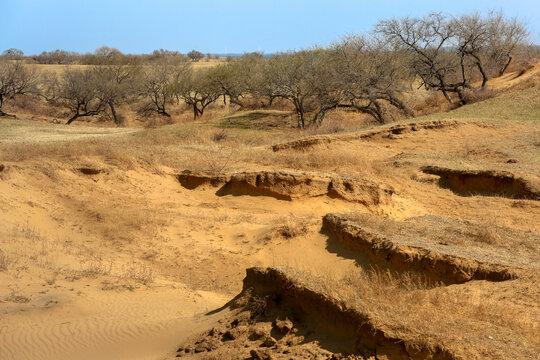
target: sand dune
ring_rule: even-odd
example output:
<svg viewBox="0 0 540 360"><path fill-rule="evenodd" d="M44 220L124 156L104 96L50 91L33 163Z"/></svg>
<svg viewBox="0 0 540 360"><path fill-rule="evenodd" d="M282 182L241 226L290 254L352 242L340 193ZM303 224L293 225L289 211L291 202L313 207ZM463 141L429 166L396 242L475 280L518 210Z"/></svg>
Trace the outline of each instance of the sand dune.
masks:
<svg viewBox="0 0 540 360"><path fill-rule="evenodd" d="M174 289L169 286L150 290L127 292L95 292L78 296L57 296L64 301L56 305L25 309L23 304L3 304L2 325L0 332L0 359L116 359L120 358L141 359L154 359L160 354L173 351L180 340L206 327L217 320L217 316L204 318L203 313L223 305L226 301L224 296L206 292L190 292L184 288Z"/></svg>

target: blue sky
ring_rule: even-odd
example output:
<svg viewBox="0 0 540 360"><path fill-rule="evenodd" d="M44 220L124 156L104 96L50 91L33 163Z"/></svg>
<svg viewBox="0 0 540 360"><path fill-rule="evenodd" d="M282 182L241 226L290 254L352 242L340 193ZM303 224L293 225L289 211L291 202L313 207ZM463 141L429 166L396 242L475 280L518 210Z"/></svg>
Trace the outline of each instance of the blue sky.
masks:
<svg viewBox="0 0 540 360"><path fill-rule="evenodd" d="M27 54L31 54L58 49L82 52L90 52L103 45L117 48L126 53L142 53L161 48L186 52L192 49L214 53L242 53L248 51L262 51L266 53L309 47L316 44L324 45L349 33L363 33L369 31L378 20L391 17L410 16L421 16L433 11L441 11L456 15L473 11L498 10L502 9L507 16L515 16L528 23L532 39L540 44L540 0L454 0L450 1L424 0L383 0L379 1L325 0L275 0L271 1L241 0L202 1L164 0L0 0L0 51L13 47L21 49Z"/></svg>

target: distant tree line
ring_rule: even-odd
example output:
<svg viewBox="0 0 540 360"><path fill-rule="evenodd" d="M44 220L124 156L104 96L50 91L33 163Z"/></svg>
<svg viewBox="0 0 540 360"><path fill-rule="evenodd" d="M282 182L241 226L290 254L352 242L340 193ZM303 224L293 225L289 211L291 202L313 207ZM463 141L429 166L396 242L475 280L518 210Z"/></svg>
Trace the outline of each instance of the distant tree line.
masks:
<svg viewBox="0 0 540 360"><path fill-rule="evenodd" d="M199 51L193 50L184 55L177 51L173 51L162 49L154 50L152 53L139 55L123 54L119 49L103 46L90 53L81 54L76 52L62 50L44 51L37 55L25 56L22 50L11 48L3 51L1 57L9 59L26 60L27 63L44 64L73 65L92 65L101 64L104 58L109 59L114 59L118 62L143 65L144 64L151 64L156 61L164 58L179 57L183 57L188 58L195 62L205 58L210 59L219 59L219 55L208 53L206 55Z"/></svg>
<svg viewBox="0 0 540 360"><path fill-rule="evenodd" d="M388 109L408 116L412 115L403 95L415 84L440 93L450 102L467 103L465 93L478 83L477 88L484 88L491 78L505 73L514 58L517 49L526 45L527 31L525 26L514 18L505 18L501 13L475 14L452 17L437 12L421 18L404 18L385 20L378 23L370 36L348 36L328 47L276 54L268 59L257 53L246 54L240 58L205 69L194 69L192 63L204 58L204 54L194 50L186 55L161 49L146 55L126 55L113 48L101 47L92 54L80 55L59 50L34 56L33 61L45 64L88 64L92 67L69 67L63 73L43 72L39 75L20 63L25 54L15 49L5 50L0 65L0 115L6 115L1 109L4 99L30 92L36 93L52 104L63 106L72 112L67 124L79 118L107 113L118 124L117 107L125 102L137 103L139 114L146 116L152 114L170 117L169 106L183 102L191 108L194 118L201 116L207 107L221 98L241 108L269 108L277 98L288 102L295 111L299 128L320 125L329 111L339 108L346 108L367 114L380 123L386 122Z"/></svg>

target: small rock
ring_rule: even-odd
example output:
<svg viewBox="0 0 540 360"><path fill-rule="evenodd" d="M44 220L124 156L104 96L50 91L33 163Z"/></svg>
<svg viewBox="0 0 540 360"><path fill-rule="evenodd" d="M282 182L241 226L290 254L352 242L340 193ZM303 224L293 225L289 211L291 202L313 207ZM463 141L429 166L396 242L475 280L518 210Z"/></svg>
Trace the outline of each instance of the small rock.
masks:
<svg viewBox="0 0 540 360"><path fill-rule="evenodd" d="M225 332L222 337L222 341L228 341L237 339L243 334L247 331L247 327L243 325L239 325L239 326Z"/></svg>
<svg viewBox="0 0 540 360"><path fill-rule="evenodd" d="M287 340L287 345L290 346L294 346L299 344L303 342L304 340L304 336L295 336Z"/></svg>
<svg viewBox="0 0 540 360"><path fill-rule="evenodd" d="M510 159L506 161L508 162L506 163L513 164L519 162L515 159Z"/></svg>
<svg viewBox="0 0 540 360"><path fill-rule="evenodd" d="M286 319L284 320L276 320L275 325L274 323L274 328L280 332L281 334L285 335L291 332L293 328L293 324L290 320Z"/></svg>
<svg viewBox="0 0 540 360"><path fill-rule="evenodd" d="M230 330L229 330L225 332L222 337L222 341L230 341L235 339L236 337L235 332Z"/></svg>
<svg viewBox="0 0 540 360"><path fill-rule="evenodd" d="M251 330L249 335L249 339L253 341L261 339L269 335L270 332L269 329L264 326L260 325L262 324L257 324L257 326Z"/></svg>
<svg viewBox="0 0 540 360"><path fill-rule="evenodd" d="M262 360L263 358L259 352L258 350L253 349L249 351L251 352L250 353L251 359L258 360Z"/></svg>
<svg viewBox="0 0 540 360"><path fill-rule="evenodd" d="M195 347L194 352L197 353L205 352L207 350L205 346L203 344L199 344L199 345Z"/></svg>
<svg viewBox="0 0 540 360"><path fill-rule="evenodd" d="M277 342L272 336L267 336L264 341L263 340L262 346L266 347L270 347L274 346Z"/></svg>
<svg viewBox="0 0 540 360"><path fill-rule="evenodd" d="M251 349L250 352L251 359L258 360L272 360L272 357L267 353L260 350Z"/></svg>

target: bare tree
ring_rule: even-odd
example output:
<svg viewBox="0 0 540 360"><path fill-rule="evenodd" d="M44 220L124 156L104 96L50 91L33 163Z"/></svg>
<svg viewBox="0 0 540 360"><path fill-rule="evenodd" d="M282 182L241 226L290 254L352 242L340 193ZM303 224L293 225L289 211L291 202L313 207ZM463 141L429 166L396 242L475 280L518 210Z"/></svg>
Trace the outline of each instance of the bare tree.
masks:
<svg viewBox="0 0 540 360"><path fill-rule="evenodd" d="M53 73L46 74L42 79L41 90L41 94L45 99L54 104L59 104L69 109L72 114L66 123L67 126L80 117L88 117L97 115L105 110L105 103L99 99L97 95L96 82L92 71L87 69L80 69L68 68L59 76Z"/></svg>
<svg viewBox="0 0 540 360"><path fill-rule="evenodd" d="M210 79L208 70L200 70L198 71L191 71L178 81L176 88L176 92L179 97L184 100L187 105L191 107L193 111L194 119L203 115L205 108L217 100L222 95L222 89L214 82Z"/></svg>
<svg viewBox="0 0 540 360"><path fill-rule="evenodd" d="M400 96L405 90L407 85L413 81L414 77L406 68L404 61L397 51L387 46L382 40L374 38L369 40L363 37L351 36L345 38L339 43L333 45L329 50L334 61L332 68L332 78L338 83L334 86L341 91L342 102L338 107L349 107L369 115L382 124L386 121L384 110L387 105L395 108L407 116L411 116L412 112L406 107Z"/></svg>
<svg viewBox="0 0 540 360"><path fill-rule="evenodd" d="M482 18L478 12L471 15L464 15L452 21L451 25L455 30L455 40L458 54L460 55L462 78L466 79L467 64L467 60L471 60L482 76L482 83L481 87L485 87L489 77L485 56L489 41L489 32L487 20Z"/></svg>
<svg viewBox="0 0 540 360"><path fill-rule="evenodd" d="M91 69L93 80L95 84L96 97L104 104L108 107L111 116L115 124L119 125L120 121L116 111L116 107L133 95L135 95L135 84L141 67L119 63L119 64L97 65Z"/></svg>
<svg viewBox="0 0 540 360"><path fill-rule="evenodd" d="M63 50L55 50L50 52L44 51L40 54L32 58L36 61L41 64L69 64L73 63L76 59L80 57L80 55L76 53Z"/></svg>
<svg viewBox="0 0 540 360"><path fill-rule="evenodd" d="M489 37L487 47L488 55L498 69L498 76L503 75L512 61L514 52L520 45L524 45L528 34L527 28L524 23L515 18L506 19L502 12L490 13L487 22L487 26Z"/></svg>
<svg viewBox="0 0 540 360"><path fill-rule="evenodd" d="M14 117L14 115L9 115L3 111L3 107L5 99L11 99L17 95L22 95L34 91L36 83L35 69L26 67L20 60L10 61L0 60L0 116L10 116Z"/></svg>
<svg viewBox="0 0 540 360"><path fill-rule="evenodd" d="M24 56L24 52L21 50L15 48L11 48L3 51L2 56L3 56L10 59L17 59L19 60L23 58Z"/></svg>
<svg viewBox="0 0 540 360"><path fill-rule="evenodd" d="M187 52L187 56L195 62L199 61L200 59L204 58L204 54L203 53L196 50L193 50L188 53Z"/></svg>
<svg viewBox="0 0 540 360"><path fill-rule="evenodd" d="M141 79L139 82L138 93L149 101L138 111L142 114L147 115L153 112L163 116L171 117L167 110L169 103L177 97L177 87L180 80L187 75L190 69L190 63L182 57L180 58L166 58L162 59L154 65L143 68Z"/></svg>
<svg viewBox="0 0 540 360"><path fill-rule="evenodd" d="M324 50L319 49L294 53L282 54L270 60L267 69L267 78L268 86L273 90L273 96L288 100L294 106L297 117L298 127L304 128L309 125L317 125L321 123L328 111L337 107L341 100L341 92L335 86L330 69L329 58Z"/></svg>
<svg viewBox="0 0 540 360"><path fill-rule="evenodd" d="M219 65L211 69L207 74L208 77L213 86L219 88L224 101L228 98L231 104L235 104L243 108L247 106L247 99L256 95L259 88L256 83L256 76L261 73L261 69L260 65L261 59L250 56L245 56L235 61Z"/></svg>
<svg viewBox="0 0 540 360"><path fill-rule="evenodd" d="M386 20L378 23L375 30L377 34L382 34L386 39L407 51L411 54L411 67L420 78L427 89L434 89L441 92L449 102L453 102L450 93L457 93L461 103L465 104L464 89L471 89L471 81L474 75L473 68L478 71L482 80L482 88L488 81L491 73L502 75L512 60L512 52L523 42L527 35L526 27L515 18L507 19L500 13L490 13L484 17L477 13L466 15L453 19L440 13L434 13L422 18L406 18Z"/></svg>
<svg viewBox="0 0 540 360"><path fill-rule="evenodd" d="M445 97L449 102L453 102L450 93L457 93L461 102L465 102L463 91L469 84L464 70L465 65L464 58L452 50L452 41L455 35L455 29L447 16L440 13L433 13L423 18L408 18L385 20L378 23L376 27L376 33L381 34L384 38L407 51L411 54L411 67L420 78L423 86L429 89L434 89L442 92Z"/></svg>

